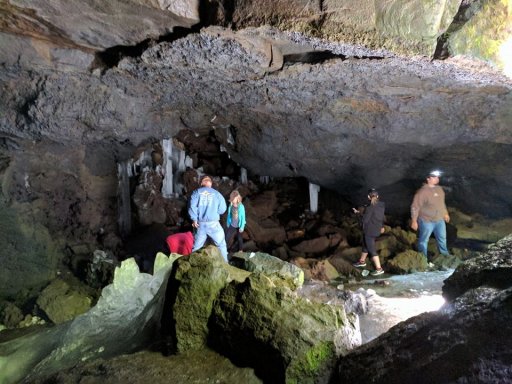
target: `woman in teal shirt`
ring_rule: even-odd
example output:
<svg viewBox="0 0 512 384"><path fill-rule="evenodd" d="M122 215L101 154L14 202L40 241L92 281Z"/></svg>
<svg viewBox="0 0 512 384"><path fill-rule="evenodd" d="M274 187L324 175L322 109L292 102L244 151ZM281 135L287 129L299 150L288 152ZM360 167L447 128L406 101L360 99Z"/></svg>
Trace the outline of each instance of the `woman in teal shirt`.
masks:
<svg viewBox="0 0 512 384"><path fill-rule="evenodd" d="M240 194L237 190L231 192L229 200L230 203L228 208L227 219L226 241L229 246L235 234L237 234L237 251L243 251L243 240L242 233L244 230L246 224L245 211L244 205L242 203L242 198Z"/></svg>

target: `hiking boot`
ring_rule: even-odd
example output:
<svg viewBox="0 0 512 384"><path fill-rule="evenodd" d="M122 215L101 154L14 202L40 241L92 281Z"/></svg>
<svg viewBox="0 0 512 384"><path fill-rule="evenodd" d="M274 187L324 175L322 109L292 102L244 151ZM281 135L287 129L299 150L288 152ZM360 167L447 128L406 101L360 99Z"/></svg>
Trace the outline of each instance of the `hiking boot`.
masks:
<svg viewBox="0 0 512 384"><path fill-rule="evenodd" d="M359 262L358 260L355 264L354 262L353 265L355 267L366 267L366 261L363 262L359 260Z"/></svg>
<svg viewBox="0 0 512 384"><path fill-rule="evenodd" d="M371 273L372 276L377 276L383 274L384 274L384 270L381 268L382 269L378 269L372 272Z"/></svg>

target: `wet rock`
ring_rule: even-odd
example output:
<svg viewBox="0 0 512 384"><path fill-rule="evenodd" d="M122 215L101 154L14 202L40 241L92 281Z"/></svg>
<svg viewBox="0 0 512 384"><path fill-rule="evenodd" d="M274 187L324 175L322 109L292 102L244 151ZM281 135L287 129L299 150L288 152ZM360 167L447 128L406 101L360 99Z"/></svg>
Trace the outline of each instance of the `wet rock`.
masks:
<svg viewBox="0 0 512 384"><path fill-rule="evenodd" d="M483 285L500 289L509 288L512 284L512 235L509 235L495 244L490 246L488 250L477 257L466 261L462 264L458 266L453 275L446 280L443 289L443 296L449 300L453 300L468 290Z"/></svg>
<svg viewBox="0 0 512 384"><path fill-rule="evenodd" d="M512 291L508 289L501 292L495 289L478 288L469 291L450 305L438 312L427 313L417 316L395 326L388 332L372 342L364 345L339 361L335 382L368 383L398 383L413 382L417 383L454 382L507 383L512 372L508 341L512 335L512 328L508 325L512 319Z"/></svg>

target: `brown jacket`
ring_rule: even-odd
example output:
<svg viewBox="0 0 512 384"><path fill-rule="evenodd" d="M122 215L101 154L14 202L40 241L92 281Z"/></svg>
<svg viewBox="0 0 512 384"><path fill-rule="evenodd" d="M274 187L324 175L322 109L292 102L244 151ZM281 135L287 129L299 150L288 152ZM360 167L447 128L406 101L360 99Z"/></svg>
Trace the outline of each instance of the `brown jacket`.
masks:
<svg viewBox="0 0 512 384"><path fill-rule="evenodd" d="M430 222L442 220L448 213L445 203L445 194L442 188L438 186L431 187L426 184L416 192L411 207L411 217L413 221L419 218L425 221L430 221Z"/></svg>

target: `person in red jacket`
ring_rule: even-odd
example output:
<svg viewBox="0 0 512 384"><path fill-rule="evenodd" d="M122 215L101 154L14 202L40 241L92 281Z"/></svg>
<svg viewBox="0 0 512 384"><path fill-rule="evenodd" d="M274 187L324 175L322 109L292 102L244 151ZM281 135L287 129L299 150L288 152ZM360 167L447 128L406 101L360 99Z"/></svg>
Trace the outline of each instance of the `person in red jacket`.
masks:
<svg viewBox="0 0 512 384"><path fill-rule="evenodd" d="M189 232L177 233L170 235L166 238L166 242L169 249L170 253L176 253L185 256L189 256L192 250L194 239L192 232L188 231Z"/></svg>

